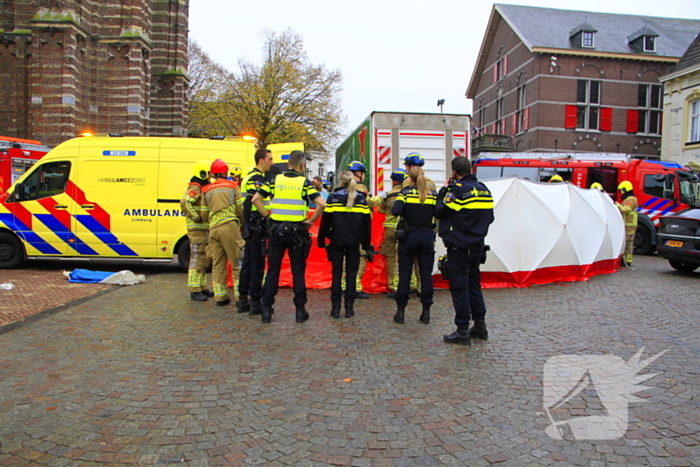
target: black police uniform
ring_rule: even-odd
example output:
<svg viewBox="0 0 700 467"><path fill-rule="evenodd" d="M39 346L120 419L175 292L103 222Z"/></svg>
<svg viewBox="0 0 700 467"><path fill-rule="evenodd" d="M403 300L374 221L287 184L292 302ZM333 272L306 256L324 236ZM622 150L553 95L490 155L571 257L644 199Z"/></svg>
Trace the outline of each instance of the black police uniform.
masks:
<svg viewBox="0 0 700 467"><path fill-rule="evenodd" d="M434 246L435 237L434 226L434 220L436 205L436 192L429 189L426 198L421 205L418 188L414 185L402 189L392 208L392 215L402 217L397 229L398 249L398 263L399 281L396 298L397 306L400 310L404 308L408 302L412 267L417 257L421 284L421 302L424 307L424 313L429 310L432 303L434 292L432 274L435 253ZM405 239L401 240L401 230L405 231Z"/></svg>
<svg viewBox="0 0 700 467"><path fill-rule="evenodd" d="M268 270L263 289L262 300L264 321L266 317L265 307L271 308L275 301L275 297L278 291L280 271L285 251L288 251L293 279L294 304L297 309L297 321L300 322L308 318L304 307L307 302L307 294L305 282L306 259L308 255L311 242L310 235L306 226L300 221L277 221L275 210L275 196L277 180L284 180L284 178L292 178L303 177L302 188L298 202L306 208L320 195L311 183L301 174L293 170L288 170L268 182L257 191L265 198L273 196L272 204L273 208L271 218L268 224ZM302 319L301 315L306 315Z"/></svg>
<svg viewBox="0 0 700 467"><path fill-rule="evenodd" d="M456 314L455 323L459 329L467 329L471 317L475 322L479 320L483 322L486 312L480 281L480 265L484 255L484 240L488 232L489 226L494 221L493 202L492 195L486 186L477 180L476 176L471 174L463 177L448 187L443 187L438 194L436 216L439 220L439 234L445 243L447 250L447 267L450 277L450 290Z"/></svg>
<svg viewBox="0 0 700 467"><path fill-rule="evenodd" d="M251 315L261 314L262 281L264 274L264 260L263 249L266 236L266 221L259 213L252 203L252 198L265 182L264 174L257 168L253 168L244 178L241 190L245 197L243 208L244 212L244 238L246 242L240 271L238 288L241 301L243 306L239 305L239 313L250 311ZM245 300L250 294L250 303L246 305Z"/></svg>
<svg viewBox="0 0 700 467"><path fill-rule="evenodd" d="M360 244L366 252L370 250L371 228L371 216L366 197L362 192L357 191L353 207L346 207L348 196L348 188L337 188L333 193L329 194L323 214L317 241L320 248L326 248L327 256L332 266L332 275L331 298L333 305L332 317L337 318L340 306L342 287L343 259L346 263L346 288L345 292L346 318L354 315L353 304L356 298L356 279L360 262ZM326 239L331 243L326 247Z"/></svg>

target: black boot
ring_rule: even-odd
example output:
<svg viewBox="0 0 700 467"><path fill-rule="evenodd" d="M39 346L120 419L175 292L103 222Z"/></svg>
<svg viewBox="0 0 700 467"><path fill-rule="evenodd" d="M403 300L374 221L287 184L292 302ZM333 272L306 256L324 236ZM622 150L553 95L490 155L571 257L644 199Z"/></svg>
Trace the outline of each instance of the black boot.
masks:
<svg viewBox="0 0 700 467"><path fill-rule="evenodd" d="M488 340L488 333L484 319L475 319L473 327L469 329L469 333L470 337L483 340Z"/></svg>
<svg viewBox="0 0 700 467"><path fill-rule="evenodd" d="M423 304L423 307L422 312L419 318L420 322L424 324L429 324L430 322L430 311L431 305L427 304Z"/></svg>
<svg viewBox="0 0 700 467"><path fill-rule="evenodd" d="M231 299L228 297L226 297L225 300L221 301L217 301L215 302L217 306L221 307L229 305L231 303Z"/></svg>
<svg viewBox="0 0 700 467"><path fill-rule="evenodd" d="M212 290L206 289L204 290L202 290L201 293L209 298L214 297L214 293Z"/></svg>
<svg viewBox="0 0 700 467"><path fill-rule="evenodd" d="M396 323L400 324L404 324L405 306L397 306L397 310L396 313L393 318Z"/></svg>
<svg viewBox="0 0 700 467"><path fill-rule="evenodd" d="M250 308L249 315L258 315L262 314L262 306L261 299L259 298L251 298L250 303Z"/></svg>
<svg viewBox="0 0 700 467"><path fill-rule="evenodd" d="M298 323L302 323L308 320L309 316L308 312L304 309L306 308L302 306L303 307L297 307L296 310L296 322Z"/></svg>
<svg viewBox="0 0 700 467"><path fill-rule="evenodd" d="M191 300L194 301L201 301L199 302L207 301L209 297L205 295L201 292L191 292Z"/></svg>
<svg viewBox="0 0 700 467"><path fill-rule="evenodd" d="M350 318L354 316L355 312L354 311L354 300L348 300L346 297L345 302L345 316L346 318Z"/></svg>
<svg viewBox="0 0 700 467"><path fill-rule="evenodd" d="M341 300L332 300L332 308L330 312L331 317L336 319L340 317Z"/></svg>
<svg viewBox="0 0 700 467"><path fill-rule="evenodd" d="M449 335L445 335L443 338L445 342L450 343L465 345L471 345L471 342L469 333L468 326L459 326L457 330Z"/></svg>
<svg viewBox="0 0 700 467"><path fill-rule="evenodd" d="M247 295L245 295L241 294L237 303L237 312L240 313L247 313L250 311L251 303Z"/></svg>
<svg viewBox="0 0 700 467"><path fill-rule="evenodd" d="M265 323L271 323L271 322L273 311L272 307L263 304L261 307L261 314L262 322Z"/></svg>

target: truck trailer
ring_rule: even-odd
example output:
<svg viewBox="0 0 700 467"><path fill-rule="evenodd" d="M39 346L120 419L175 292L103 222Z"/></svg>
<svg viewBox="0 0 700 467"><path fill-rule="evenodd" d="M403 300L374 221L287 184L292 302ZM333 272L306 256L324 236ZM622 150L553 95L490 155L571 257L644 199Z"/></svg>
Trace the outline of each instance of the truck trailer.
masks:
<svg viewBox="0 0 700 467"><path fill-rule="evenodd" d="M419 152L425 160L424 171L439 187L451 175L451 161L453 157L469 156L471 151L470 140L471 117L465 114L439 114L417 113L381 112L374 111L364 120L336 150L336 174L346 170L348 163L355 160L360 161L368 168L365 183L372 195L381 195L391 189L390 173L395 169L402 167L405 156L413 152Z"/></svg>

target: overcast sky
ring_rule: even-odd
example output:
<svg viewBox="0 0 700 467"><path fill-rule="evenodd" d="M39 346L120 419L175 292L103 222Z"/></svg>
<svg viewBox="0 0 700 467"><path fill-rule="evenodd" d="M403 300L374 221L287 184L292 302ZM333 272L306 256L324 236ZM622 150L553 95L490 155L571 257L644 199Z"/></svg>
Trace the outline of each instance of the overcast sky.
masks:
<svg viewBox="0 0 700 467"><path fill-rule="evenodd" d="M472 74L493 4L471 0L357 0L345 3L325 0L266 0L257 4L226 0L192 0L190 4L190 35L215 61L236 73L238 58L244 58L257 63L261 62L262 28L281 31L291 28L302 35L310 62L342 71L343 79L342 108L347 121L344 133L352 131L373 111L439 112L437 99L445 99L444 113L471 113L471 103L464 96ZM565 0L525 0L516 4L576 10L700 19L700 0L590 0L586 2Z"/></svg>

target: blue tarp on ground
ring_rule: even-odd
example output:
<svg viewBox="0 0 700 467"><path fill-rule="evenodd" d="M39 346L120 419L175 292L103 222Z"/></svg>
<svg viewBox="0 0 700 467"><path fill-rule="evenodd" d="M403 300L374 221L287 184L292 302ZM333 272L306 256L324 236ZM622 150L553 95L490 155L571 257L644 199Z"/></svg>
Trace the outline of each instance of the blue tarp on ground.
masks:
<svg viewBox="0 0 700 467"><path fill-rule="evenodd" d="M115 274L114 272L93 271L89 270L81 269L75 269L70 273L69 278L69 282L80 283L100 283L105 279Z"/></svg>

